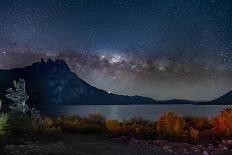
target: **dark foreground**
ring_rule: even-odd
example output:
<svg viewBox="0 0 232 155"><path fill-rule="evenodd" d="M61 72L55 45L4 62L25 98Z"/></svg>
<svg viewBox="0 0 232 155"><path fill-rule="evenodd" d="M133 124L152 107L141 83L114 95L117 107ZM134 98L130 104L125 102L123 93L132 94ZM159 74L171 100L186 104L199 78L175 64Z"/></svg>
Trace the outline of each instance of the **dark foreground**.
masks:
<svg viewBox="0 0 232 155"><path fill-rule="evenodd" d="M48 142L32 141L34 142L27 141L22 144L6 145L1 151L1 155L175 155L183 155L187 154L194 155L228 155L232 154L232 151L229 151L226 145L220 145L216 147L210 144L206 146L200 145L193 145L186 143L179 143L169 142L162 140L158 141L154 141L151 143L145 141L141 141L133 140L129 143L125 143L119 140L122 138L107 139L103 136L97 135L92 135L70 134L62 135L62 139L55 142Z"/></svg>
<svg viewBox="0 0 232 155"><path fill-rule="evenodd" d="M7 145L4 147L4 151L0 151L2 155L58 155L155 155L153 154L162 155L169 155L170 153L164 151L164 150L156 148L151 146L149 147L132 145L128 144L118 143L105 138L103 136L91 135L69 134L63 136L61 141L53 142L42 143L38 142L25 142L25 144L15 145Z"/></svg>

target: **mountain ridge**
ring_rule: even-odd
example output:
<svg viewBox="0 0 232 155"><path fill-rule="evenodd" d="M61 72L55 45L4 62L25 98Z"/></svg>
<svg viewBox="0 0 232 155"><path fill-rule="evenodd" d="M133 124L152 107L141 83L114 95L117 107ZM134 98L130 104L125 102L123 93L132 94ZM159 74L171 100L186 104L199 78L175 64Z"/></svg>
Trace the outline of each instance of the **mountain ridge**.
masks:
<svg viewBox="0 0 232 155"><path fill-rule="evenodd" d="M51 61L53 60L48 59L46 63L42 58L41 61L32 64L31 66L27 66L23 68L17 68L5 70L0 70L0 98L7 102L4 96L6 89L10 88L13 80L17 80L22 77L26 82L26 89L30 97L29 102L30 104L35 106L48 105L78 105L111 104L154 104L158 102L148 97L136 96L130 96L120 95L109 93L105 91L92 86L80 78L74 73L70 70L67 64L62 60Z"/></svg>
<svg viewBox="0 0 232 155"><path fill-rule="evenodd" d="M232 91L230 91L225 94L213 100L208 102L208 104L217 105L232 105Z"/></svg>

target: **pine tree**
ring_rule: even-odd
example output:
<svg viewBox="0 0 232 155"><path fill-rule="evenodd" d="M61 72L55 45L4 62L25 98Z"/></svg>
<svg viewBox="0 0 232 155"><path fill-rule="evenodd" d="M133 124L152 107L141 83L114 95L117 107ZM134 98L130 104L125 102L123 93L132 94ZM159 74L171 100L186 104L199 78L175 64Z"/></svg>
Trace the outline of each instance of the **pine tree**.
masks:
<svg viewBox="0 0 232 155"><path fill-rule="evenodd" d="M25 113L29 111L29 108L27 104L26 105L26 101L30 98L29 97L25 89L25 83L24 79L19 79L18 83L17 81L13 81L13 84L14 88L10 88L8 89L6 94L6 98L9 99L13 102L10 107L11 110L15 110L18 111Z"/></svg>

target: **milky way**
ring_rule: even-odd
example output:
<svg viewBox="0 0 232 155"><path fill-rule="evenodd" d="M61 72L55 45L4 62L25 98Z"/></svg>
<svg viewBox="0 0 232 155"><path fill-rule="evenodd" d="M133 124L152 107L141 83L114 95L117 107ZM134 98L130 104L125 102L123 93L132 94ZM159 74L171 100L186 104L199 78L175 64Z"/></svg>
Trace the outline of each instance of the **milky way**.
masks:
<svg viewBox="0 0 232 155"><path fill-rule="evenodd" d="M91 84L99 88L115 93L133 95L137 94L163 100L176 98L180 99L203 100L207 100L215 98L232 89L232 3L230 0L192 1L172 0L168 1L153 1L149 0L141 1L136 0L126 1L117 0L105 1L81 1L68 0L34 1L19 0L13 1L1 0L0 5L0 68L6 69L26 66L42 58L47 59L64 59L76 74Z"/></svg>

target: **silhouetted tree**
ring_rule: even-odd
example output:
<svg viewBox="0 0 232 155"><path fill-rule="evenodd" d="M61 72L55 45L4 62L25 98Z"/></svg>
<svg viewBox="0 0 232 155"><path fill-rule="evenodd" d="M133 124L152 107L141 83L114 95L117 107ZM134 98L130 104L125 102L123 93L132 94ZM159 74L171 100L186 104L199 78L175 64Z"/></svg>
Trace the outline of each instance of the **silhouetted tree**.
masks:
<svg viewBox="0 0 232 155"><path fill-rule="evenodd" d="M25 83L24 79L19 79L18 83L17 81L13 81L13 84L14 88L10 88L8 89L6 94L6 98L10 99L13 103L11 103L10 109L13 110L19 111L24 113L28 112L29 108L27 104L26 105L26 101L30 98L29 97L25 89Z"/></svg>

